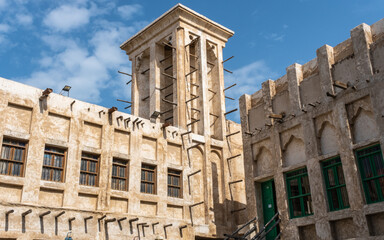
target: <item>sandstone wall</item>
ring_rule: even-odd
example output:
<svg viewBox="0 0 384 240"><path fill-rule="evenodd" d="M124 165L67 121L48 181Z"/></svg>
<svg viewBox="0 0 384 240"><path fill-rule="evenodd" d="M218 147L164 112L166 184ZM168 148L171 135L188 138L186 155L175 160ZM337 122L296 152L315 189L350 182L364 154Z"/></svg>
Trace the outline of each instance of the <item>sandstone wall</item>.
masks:
<svg viewBox="0 0 384 240"><path fill-rule="evenodd" d="M326 45L316 51L317 57L305 64L293 64L286 69L287 74L274 81L268 80L262 84L262 89L251 95L244 95L240 98L241 120L243 135L247 200L249 208L249 219L256 214L260 220L258 227L262 227L263 219L260 183L273 178L275 182L277 207L282 220L281 227L283 239L326 239L367 238L382 235L379 225L382 219L384 203L368 204L365 197L355 156L355 150L376 143L384 150L384 124L383 120L384 106L384 74L383 70L384 42L384 19L370 26L362 24L351 30L351 38L334 47ZM314 214L306 217L290 219L288 207L285 173L306 166L308 170ZM320 161L340 155L350 203L350 208L333 212L329 210Z"/></svg>

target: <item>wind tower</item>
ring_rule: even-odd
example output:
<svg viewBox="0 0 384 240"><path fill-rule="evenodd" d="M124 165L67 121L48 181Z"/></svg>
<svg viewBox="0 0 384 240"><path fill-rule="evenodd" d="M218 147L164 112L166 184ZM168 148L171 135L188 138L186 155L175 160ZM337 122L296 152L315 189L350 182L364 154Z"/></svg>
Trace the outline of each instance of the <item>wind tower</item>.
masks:
<svg viewBox="0 0 384 240"><path fill-rule="evenodd" d="M222 236L227 233L242 221L245 208L245 190L241 180L243 177L241 128L239 124L226 120L224 86L223 49L228 39L233 36L234 32L182 5L178 4L172 8L120 46L127 54L132 64L132 114L140 117L149 119L165 127L170 125L180 130L183 143L183 151L185 162L186 181L191 184L185 198L189 209L186 213L193 226L197 226L194 231L196 236L211 237ZM165 134L167 145L172 146L172 139ZM185 135L188 135L188 142Z"/></svg>
<svg viewBox="0 0 384 240"><path fill-rule="evenodd" d="M223 69L223 55L222 51L228 39L233 36L234 32L182 5L178 4L142 30L121 45L121 49L125 51L132 62L132 114L143 118L152 119L157 122L165 123L222 141L225 133L225 103Z"/></svg>

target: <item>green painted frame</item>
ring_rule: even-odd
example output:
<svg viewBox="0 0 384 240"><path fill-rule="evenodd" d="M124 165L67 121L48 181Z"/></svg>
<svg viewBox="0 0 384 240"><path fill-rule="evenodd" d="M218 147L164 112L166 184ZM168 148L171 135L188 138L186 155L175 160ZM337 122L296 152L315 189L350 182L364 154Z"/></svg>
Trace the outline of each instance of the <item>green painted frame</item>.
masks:
<svg viewBox="0 0 384 240"><path fill-rule="evenodd" d="M379 154L381 161L384 166L384 162L380 144L375 144L356 150L355 153L356 159L357 159L361 177L363 187L367 203L369 204L384 201L384 194L381 190L380 184L379 181L380 178L384 178L384 174L380 175L377 174L377 170L373 162L373 157L377 154ZM364 170L361 159L366 157L369 157L369 165L372 171L373 175L373 177L371 177L367 178L364 173L363 168ZM376 201L371 200L368 187L367 182L373 180L378 194L378 200ZM379 149L373 152L372 152L359 156L358 153L371 148L376 148L374 147L379 147Z"/></svg>
<svg viewBox="0 0 384 240"><path fill-rule="evenodd" d="M344 184L340 184L340 180L339 175L337 171L337 167L341 167L343 170L341 160L339 156L322 161L321 164L322 170L326 188L327 196L328 203L330 211L335 211L348 208L350 207L348 193L347 196L348 205L344 205L343 200L342 202L341 190L342 188L346 188L345 180L343 172L342 171L344 182ZM331 190L333 190L336 189L337 195L337 201L340 207L336 208L333 204L331 192ZM331 168L335 178L335 186L330 186L328 171ZM335 160L339 160L338 162L327 165L325 164Z"/></svg>
<svg viewBox="0 0 384 240"><path fill-rule="evenodd" d="M313 215L313 211L311 214L307 214L306 215L304 206L305 204L303 198L307 196L311 196L310 189L310 185L308 185L309 189L309 193L303 194L302 191L302 180L301 182L302 177L308 177L308 172L306 167L285 173L285 178L287 186L288 203L289 207L290 219L302 217ZM298 198L300 199L301 215L297 216L294 216L292 200L297 198ZM296 196L292 196L291 189L290 181L295 180L296 178L298 182L299 193L300 194ZM305 172L297 174L298 175L290 176L288 177L289 174L294 174L294 173L302 171L303 170L305 170ZM311 206L312 204L312 199L311 201Z"/></svg>

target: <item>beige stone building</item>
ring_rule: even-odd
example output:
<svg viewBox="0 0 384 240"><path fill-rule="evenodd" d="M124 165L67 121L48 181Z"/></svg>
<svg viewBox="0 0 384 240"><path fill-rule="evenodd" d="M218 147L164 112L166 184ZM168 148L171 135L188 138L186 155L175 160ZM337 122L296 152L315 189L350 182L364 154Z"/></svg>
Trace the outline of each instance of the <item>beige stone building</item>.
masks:
<svg viewBox="0 0 384 240"><path fill-rule="evenodd" d="M316 58L302 65L294 64L288 67L285 75L275 81L267 80L262 85L262 89L251 95L243 95L240 99L240 108L243 139L246 193L249 218L257 216L260 229L278 211L281 219L280 228L282 239L384 239L384 165L382 153L384 146L384 19L370 26L363 23L350 31L352 37L334 47L326 45L316 51ZM272 231L267 239L272 239L279 233Z"/></svg>
<svg viewBox="0 0 384 240"><path fill-rule="evenodd" d="M226 115L232 112L225 109L223 66L223 49L228 39L233 35L232 31L181 5L177 5L120 46L132 62L132 114L121 112L114 108L106 108L53 93L49 89L43 90L0 78L0 140L2 145L0 163L0 239L64 239L70 230L73 239L215 239L232 230L244 220L246 197L245 192L242 142L240 125L226 119Z"/></svg>

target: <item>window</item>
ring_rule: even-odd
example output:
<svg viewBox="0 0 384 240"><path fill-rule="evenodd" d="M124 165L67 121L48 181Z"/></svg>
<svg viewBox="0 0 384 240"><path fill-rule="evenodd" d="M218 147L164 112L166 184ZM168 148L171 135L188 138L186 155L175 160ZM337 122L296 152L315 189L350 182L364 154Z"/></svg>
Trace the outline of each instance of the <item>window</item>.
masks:
<svg viewBox="0 0 384 240"><path fill-rule="evenodd" d="M112 175L112 189L124 191L128 191L128 161L123 159L113 158Z"/></svg>
<svg viewBox="0 0 384 240"><path fill-rule="evenodd" d="M98 179L99 157L100 156L91 154L85 153L83 151L81 160L80 179L80 185L97 186L98 184Z"/></svg>
<svg viewBox="0 0 384 240"><path fill-rule="evenodd" d="M141 186L140 191L143 193L156 194L156 166L148 165L146 164L142 164L141 177Z"/></svg>
<svg viewBox="0 0 384 240"><path fill-rule="evenodd" d="M181 178L181 171L168 169L168 196L182 198Z"/></svg>
<svg viewBox="0 0 384 240"><path fill-rule="evenodd" d="M26 142L24 142L17 140L4 138L2 147L0 163L0 174L15 176L20 176L20 177L24 175L24 165L26 157Z"/></svg>
<svg viewBox="0 0 384 240"><path fill-rule="evenodd" d="M357 150L356 154L358 161L361 176L364 190L367 201L367 203L373 203L377 202L384 201L384 163L380 145L375 145L363 149Z"/></svg>
<svg viewBox="0 0 384 240"><path fill-rule="evenodd" d="M341 162L340 157L330 159L326 160L321 163L323 171L325 182L328 200L329 207L331 211L339 210L341 209L348 208L349 204L348 195L346 190L346 186L344 178L342 166Z"/></svg>
<svg viewBox="0 0 384 240"><path fill-rule="evenodd" d="M310 188L308 177L307 168L296 170L292 172L286 173L286 178L288 194L288 199L290 214L291 218L301 217L311 215L313 214L312 207L311 199Z"/></svg>
<svg viewBox="0 0 384 240"><path fill-rule="evenodd" d="M51 147L46 146L45 149L43 162L43 166L42 175L41 179L50 181L63 182L64 177L65 155L65 150L57 148Z"/></svg>

